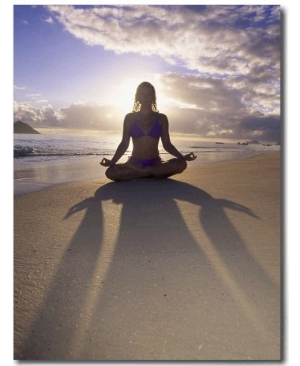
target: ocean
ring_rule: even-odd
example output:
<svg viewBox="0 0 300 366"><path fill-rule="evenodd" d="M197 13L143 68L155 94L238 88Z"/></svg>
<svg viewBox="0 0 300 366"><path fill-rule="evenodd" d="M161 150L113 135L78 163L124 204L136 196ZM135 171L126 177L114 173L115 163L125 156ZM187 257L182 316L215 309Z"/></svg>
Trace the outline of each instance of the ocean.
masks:
<svg viewBox="0 0 300 366"><path fill-rule="evenodd" d="M14 196L37 191L57 184L105 177L105 168L98 164L105 157L112 157L120 141L120 135L109 133L96 133L92 135L69 135L63 134L59 135L49 134L14 134ZM240 144L236 142L203 141L192 135L173 135L172 142L182 154L193 152L197 155L197 159L188 165L245 158L268 151L279 151L281 146L258 143L246 143L242 140ZM159 149L163 161L172 157L165 152L160 144ZM127 151L120 161L124 163L131 154L131 144Z"/></svg>

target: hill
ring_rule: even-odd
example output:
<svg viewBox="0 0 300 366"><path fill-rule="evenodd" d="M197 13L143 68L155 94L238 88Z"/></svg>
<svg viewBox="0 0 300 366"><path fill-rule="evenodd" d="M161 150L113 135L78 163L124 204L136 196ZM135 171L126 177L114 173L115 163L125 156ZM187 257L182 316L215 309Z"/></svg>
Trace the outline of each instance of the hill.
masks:
<svg viewBox="0 0 300 366"><path fill-rule="evenodd" d="M23 121L18 121L14 123L14 133L18 133L33 134L40 134L40 133L27 124L22 122Z"/></svg>
<svg viewBox="0 0 300 366"><path fill-rule="evenodd" d="M257 140L251 140L253 141L248 141L249 144L262 144Z"/></svg>

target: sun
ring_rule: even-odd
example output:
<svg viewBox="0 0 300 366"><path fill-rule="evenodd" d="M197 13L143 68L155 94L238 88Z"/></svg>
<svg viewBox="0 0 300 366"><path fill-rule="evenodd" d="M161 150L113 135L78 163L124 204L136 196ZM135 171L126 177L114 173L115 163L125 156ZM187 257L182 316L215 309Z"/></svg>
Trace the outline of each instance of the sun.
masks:
<svg viewBox="0 0 300 366"><path fill-rule="evenodd" d="M163 93L159 74L143 73L137 73L137 75L131 76L127 75L120 79L120 81L109 90L108 89L105 98L107 103L115 106L118 110L118 111L124 115L131 112L133 108L136 90L139 84L145 81L150 82L154 87L156 91L157 103L158 109L162 111L169 107L172 103L170 98L169 98Z"/></svg>
<svg viewBox="0 0 300 366"><path fill-rule="evenodd" d="M133 107L135 94L137 87L140 83L140 78L135 78L132 77L128 78L124 78L118 86L116 86L115 91L115 104L122 108L126 109L127 111L131 111Z"/></svg>

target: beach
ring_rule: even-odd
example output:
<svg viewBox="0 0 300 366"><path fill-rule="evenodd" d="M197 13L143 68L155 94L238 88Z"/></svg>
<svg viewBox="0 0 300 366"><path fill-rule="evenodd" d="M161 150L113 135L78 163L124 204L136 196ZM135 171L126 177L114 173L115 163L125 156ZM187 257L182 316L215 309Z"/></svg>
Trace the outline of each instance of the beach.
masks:
<svg viewBox="0 0 300 366"><path fill-rule="evenodd" d="M80 361L171 360L276 361L282 358L281 279L281 165L280 152L267 152L244 159L189 165L186 171L167 180L145 179L128 182L110 182L105 176L88 180L58 184L38 191L16 196L14 202L14 359L19 360Z"/></svg>

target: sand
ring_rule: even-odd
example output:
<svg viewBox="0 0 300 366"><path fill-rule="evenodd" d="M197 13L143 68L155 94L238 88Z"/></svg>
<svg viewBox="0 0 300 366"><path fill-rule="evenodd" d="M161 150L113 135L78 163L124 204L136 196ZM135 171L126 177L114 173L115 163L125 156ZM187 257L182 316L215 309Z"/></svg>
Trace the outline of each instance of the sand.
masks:
<svg viewBox="0 0 300 366"><path fill-rule="evenodd" d="M15 305L14 359L59 361L121 360L280 360L282 356L281 295L281 224L280 153L268 153L247 159L190 166L184 173L167 180L153 180L149 179L120 183L109 182L106 178L58 185L39 192L16 197L14 201L14 274Z"/></svg>

